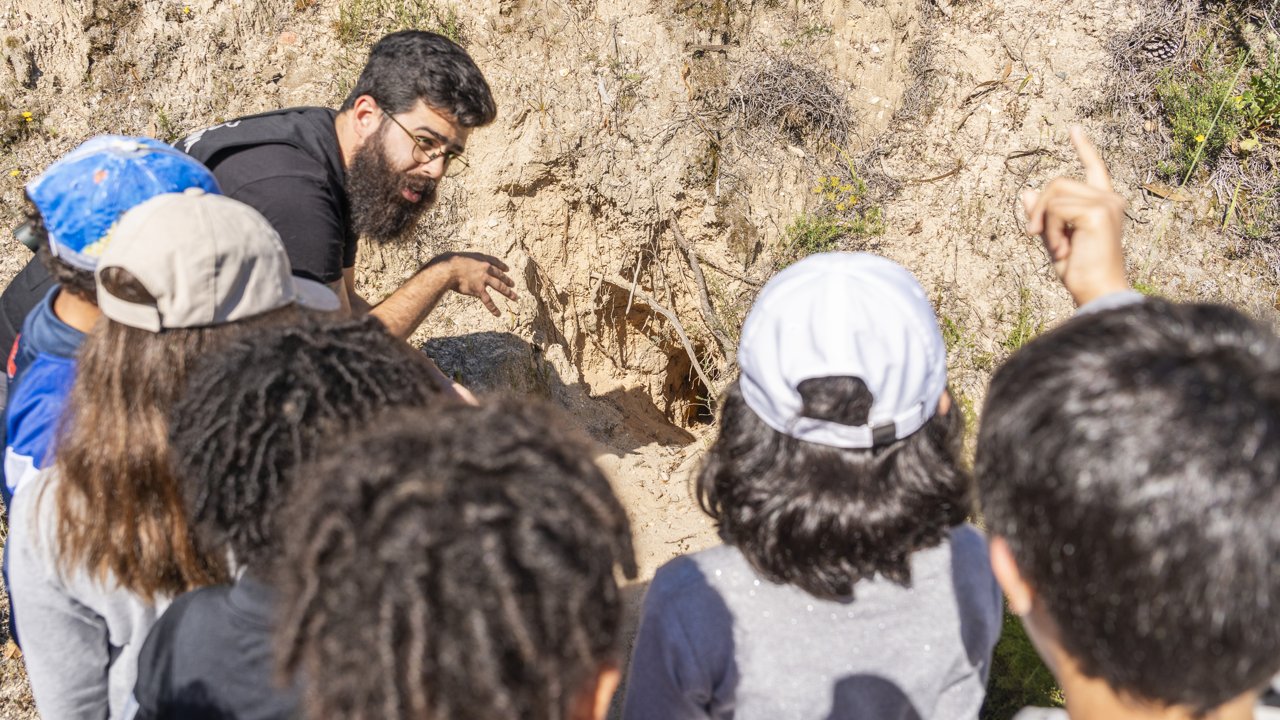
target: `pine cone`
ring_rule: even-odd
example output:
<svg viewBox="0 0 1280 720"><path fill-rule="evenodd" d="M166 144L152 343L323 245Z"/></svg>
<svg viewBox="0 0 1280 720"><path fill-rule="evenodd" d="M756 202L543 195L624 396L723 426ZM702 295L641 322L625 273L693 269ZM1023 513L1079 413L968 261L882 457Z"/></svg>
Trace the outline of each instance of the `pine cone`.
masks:
<svg viewBox="0 0 1280 720"><path fill-rule="evenodd" d="M1149 61L1159 63L1166 63L1174 59L1180 48L1180 44L1178 40L1167 35L1159 34L1144 42L1141 48L1144 58Z"/></svg>

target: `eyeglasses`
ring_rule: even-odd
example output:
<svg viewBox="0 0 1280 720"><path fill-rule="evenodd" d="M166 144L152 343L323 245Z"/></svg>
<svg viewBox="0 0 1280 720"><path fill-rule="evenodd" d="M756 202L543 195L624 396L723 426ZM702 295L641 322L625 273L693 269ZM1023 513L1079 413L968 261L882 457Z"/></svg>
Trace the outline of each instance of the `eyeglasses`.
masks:
<svg viewBox="0 0 1280 720"><path fill-rule="evenodd" d="M453 177L459 175L467 169L467 163L461 154L448 149L439 138L417 136L389 113L383 110L383 114L408 135L414 144L413 155L415 162L425 165L430 163L439 158L444 157L444 176Z"/></svg>

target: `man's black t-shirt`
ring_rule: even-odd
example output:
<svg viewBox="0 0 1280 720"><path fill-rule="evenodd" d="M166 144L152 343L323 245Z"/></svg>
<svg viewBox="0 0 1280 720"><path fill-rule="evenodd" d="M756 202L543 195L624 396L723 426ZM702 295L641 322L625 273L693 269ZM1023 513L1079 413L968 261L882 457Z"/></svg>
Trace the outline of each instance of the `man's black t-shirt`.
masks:
<svg viewBox="0 0 1280 720"><path fill-rule="evenodd" d="M133 695L138 707L135 720L181 719L186 720L281 720L297 716L299 689L277 687L272 638L275 595L270 587L248 574L232 585L205 587L177 597L151 630L139 654L137 680Z"/></svg>
<svg viewBox="0 0 1280 720"><path fill-rule="evenodd" d="M354 266L358 239L353 229L345 186L345 170L334 124L335 110L311 107L286 109L243 118L201 130L177 142L176 146L207 165L213 172L224 194L250 205L263 214L282 237L295 275L330 284L342 279L343 269Z"/></svg>

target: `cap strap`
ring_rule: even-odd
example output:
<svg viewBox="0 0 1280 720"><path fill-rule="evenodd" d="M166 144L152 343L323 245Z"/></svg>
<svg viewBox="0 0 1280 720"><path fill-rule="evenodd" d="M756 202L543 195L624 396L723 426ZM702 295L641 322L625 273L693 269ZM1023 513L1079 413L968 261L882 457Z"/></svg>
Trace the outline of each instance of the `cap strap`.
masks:
<svg viewBox="0 0 1280 720"><path fill-rule="evenodd" d="M160 312L157 307L151 305L128 302L112 294L99 284L97 295L98 306L104 315L111 320L125 325L155 333L160 331L163 326Z"/></svg>
<svg viewBox="0 0 1280 720"><path fill-rule="evenodd" d="M890 444L898 439L896 422L890 421L872 426L872 442L874 446Z"/></svg>

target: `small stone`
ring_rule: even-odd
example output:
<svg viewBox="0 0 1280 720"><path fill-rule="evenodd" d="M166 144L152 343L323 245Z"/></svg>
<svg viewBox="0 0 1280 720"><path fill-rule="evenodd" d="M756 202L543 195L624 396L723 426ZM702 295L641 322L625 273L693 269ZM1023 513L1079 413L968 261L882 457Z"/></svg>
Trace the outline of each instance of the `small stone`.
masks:
<svg viewBox="0 0 1280 720"><path fill-rule="evenodd" d="M299 40L299 37L296 32L287 30L281 33L278 38L278 44L285 46L292 46L297 44Z"/></svg>
<svg viewBox="0 0 1280 720"><path fill-rule="evenodd" d="M1069 75L1065 71L1061 71L1056 73L1055 72L1055 76L1061 80L1065 81Z"/></svg>

